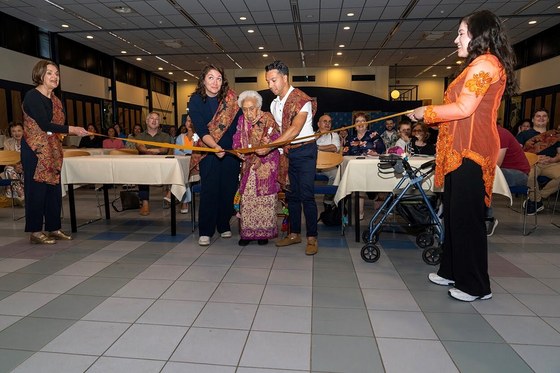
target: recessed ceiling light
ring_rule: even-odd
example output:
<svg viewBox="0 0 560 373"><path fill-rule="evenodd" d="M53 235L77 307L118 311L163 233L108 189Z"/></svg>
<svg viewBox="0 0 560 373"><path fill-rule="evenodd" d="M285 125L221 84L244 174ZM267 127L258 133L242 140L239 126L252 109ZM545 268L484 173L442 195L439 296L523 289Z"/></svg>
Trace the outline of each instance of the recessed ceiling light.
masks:
<svg viewBox="0 0 560 373"><path fill-rule="evenodd" d="M433 74L432 77L437 77L437 74Z"/></svg>
<svg viewBox="0 0 560 373"><path fill-rule="evenodd" d="M448 69L448 70L452 68L451 66L447 66L446 69Z"/></svg>
<svg viewBox="0 0 560 373"><path fill-rule="evenodd" d="M61 27L65 28L69 28L69 25L65 24L62 24Z"/></svg>
<svg viewBox="0 0 560 373"><path fill-rule="evenodd" d="M126 54L128 52L124 50L120 50L122 51L119 53L124 54Z"/></svg>
<svg viewBox="0 0 560 373"><path fill-rule="evenodd" d="M338 55L338 56L342 55L342 52L337 52L336 55Z"/></svg>
<svg viewBox="0 0 560 373"><path fill-rule="evenodd" d="M169 71L171 72L168 72L169 75L173 75L173 72Z"/></svg>
<svg viewBox="0 0 560 373"><path fill-rule="evenodd" d="M92 39L95 38L91 35L87 35L86 38L88 39Z"/></svg>
<svg viewBox="0 0 560 373"><path fill-rule="evenodd" d="M185 82L187 82L189 80L185 78L185 79L182 80Z"/></svg>
<svg viewBox="0 0 560 373"><path fill-rule="evenodd" d="M536 20L532 20L527 23L531 25L538 23L537 22Z"/></svg>
<svg viewBox="0 0 560 373"><path fill-rule="evenodd" d="M115 12L123 14L128 14L132 12L132 10L130 7L122 6L117 6L112 8Z"/></svg>
<svg viewBox="0 0 560 373"><path fill-rule="evenodd" d="M346 46L344 44L340 44L339 46L340 48L344 48Z"/></svg>
<svg viewBox="0 0 560 373"><path fill-rule="evenodd" d="M464 62L460 60L456 61L457 66L458 65L460 65Z"/></svg>
<svg viewBox="0 0 560 373"><path fill-rule="evenodd" d="M253 29L249 29L248 32L249 33L254 33L254 30Z"/></svg>
<svg viewBox="0 0 560 373"><path fill-rule="evenodd" d="M264 47L263 46L259 46L258 49L260 50L264 50Z"/></svg>
<svg viewBox="0 0 560 373"><path fill-rule="evenodd" d="M239 19L243 21L247 20L247 18L243 16L242 15Z"/></svg>
<svg viewBox="0 0 560 373"><path fill-rule="evenodd" d="M350 12L348 13L347 14L348 17L353 17L355 14L351 12Z"/></svg>
<svg viewBox="0 0 560 373"><path fill-rule="evenodd" d="M158 67L158 71L159 69L160 71L164 69L162 67Z"/></svg>
<svg viewBox="0 0 560 373"><path fill-rule="evenodd" d="M339 64L337 63L335 63L334 66L339 66Z"/></svg>
<svg viewBox="0 0 560 373"><path fill-rule="evenodd" d="M137 61L141 61L143 59L141 57L137 57L136 59Z"/></svg>
<svg viewBox="0 0 560 373"><path fill-rule="evenodd" d="M344 30L348 30L351 28L348 26L343 27Z"/></svg>
<svg viewBox="0 0 560 373"><path fill-rule="evenodd" d="M265 57L268 57L268 54L264 54L261 56Z"/></svg>

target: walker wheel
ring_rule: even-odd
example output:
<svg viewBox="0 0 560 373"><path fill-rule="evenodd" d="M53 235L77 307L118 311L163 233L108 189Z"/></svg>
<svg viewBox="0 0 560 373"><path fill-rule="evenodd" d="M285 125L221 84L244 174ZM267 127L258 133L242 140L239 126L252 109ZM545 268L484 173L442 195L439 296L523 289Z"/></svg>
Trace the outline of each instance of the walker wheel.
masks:
<svg viewBox="0 0 560 373"><path fill-rule="evenodd" d="M419 234L418 234L416 238L416 243L420 248L424 249L432 246L435 242L433 234L427 232L423 232Z"/></svg>
<svg viewBox="0 0 560 373"><path fill-rule="evenodd" d="M380 251L378 247L374 244L367 244L362 248L361 252L361 256L363 260L369 263L373 263L377 261L379 259L380 255Z"/></svg>
<svg viewBox="0 0 560 373"><path fill-rule="evenodd" d="M436 247L425 248L422 253L422 258L426 264L431 265L438 265L441 260L441 256L442 250L440 246Z"/></svg>
<svg viewBox="0 0 560 373"><path fill-rule="evenodd" d="M363 243L367 244L370 243L369 239L370 231L368 230L366 230L362 232L362 239ZM375 244L378 242L379 238L379 232L377 232L373 237L373 239L371 243Z"/></svg>

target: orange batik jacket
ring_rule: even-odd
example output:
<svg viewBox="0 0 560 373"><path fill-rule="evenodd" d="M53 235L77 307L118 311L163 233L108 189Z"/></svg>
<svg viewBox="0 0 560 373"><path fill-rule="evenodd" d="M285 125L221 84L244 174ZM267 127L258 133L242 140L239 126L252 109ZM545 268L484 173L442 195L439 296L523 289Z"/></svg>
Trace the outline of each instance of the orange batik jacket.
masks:
<svg viewBox="0 0 560 373"><path fill-rule="evenodd" d="M468 158L480 165L482 169L485 188L485 202L488 207L491 201L493 183L500 144L496 125L497 113L506 84L506 77L504 69L499 61L494 55L484 54L473 60L449 86L445 93L443 105L433 105L427 106L424 115L424 122L428 124L439 123L439 133L436 148L436 186L442 187L445 174L455 170L461 165L463 158Z"/></svg>

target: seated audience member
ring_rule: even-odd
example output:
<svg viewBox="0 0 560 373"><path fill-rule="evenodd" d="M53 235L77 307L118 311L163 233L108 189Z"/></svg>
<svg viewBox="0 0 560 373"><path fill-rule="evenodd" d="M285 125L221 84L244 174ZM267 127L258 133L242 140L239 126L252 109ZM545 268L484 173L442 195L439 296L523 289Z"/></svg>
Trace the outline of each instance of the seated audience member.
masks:
<svg viewBox="0 0 560 373"><path fill-rule="evenodd" d="M143 129L141 125L137 124L135 125L134 125L132 133L128 135L128 139L136 139L136 138L139 134L143 132ZM130 149L136 149L136 143L127 141L126 143L126 147Z"/></svg>
<svg viewBox="0 0 560 373"><path fill-rule="evenodd" d="M127 137L123 130L122 130L120 125L118 123L113 126L114 130L115 128L115 133L116 133L115 137L123 139L126 139Z"/></svg>
<svg viewBox="0 0 560 373"><path fill-rule="evenodd" d="M398 128L398 132L399 138L397 141L395 146L399 147L404 151L402 152L407 152L408 148L407 148L410 143L411 139L411 123L409 120L405 120L403 119L399 125Z"/></svg>
<svg viewBox="0 0 560 373"><path fill-rule="evenodd" d="M174 126L170 126L168 130L168 132L174 144L175 142L176 144L177 134L177 128Z"/></svg>
<svg viewBox="0 0 560 373"><path fill-rule="evenodd" d="M395 123L393 119L387 119L385 122L385 130L380 136L384 143L386 149L388 149L395 146L397 141L399 137L396 130L395 129Z"/></svg>
<svg viewBox="0 0 560 373"><path fill-rule="evenodd" d="M198 140L198 136L193 132L191 125L185 127L185 129L188 129L187 132L180 133L175 142L178 145L185 145L186 141L184 140L186 139L193 143ZM189 211L189 206L192 199L192 193L189 184L186 184L187 189L181 201L180 214L187 214ZM192 154L192 150L188 149L174 149L174 155L179 156L183 156ZM171 194L169 190L165 196L166 201L171 202Z"/></svg>
<svg viewBox="0 0 560 373"><path fill-rule="evenodd" d="M187 129L186 125L184 124L180 126L179 129L179 134L187 133L188 132Z"/></svg>
<svg viewBox="0 0 560 373"><path fill-rule="evenodd" d="M6 187L6 197L15 199L18 204L23 205L24 197L24 176L22 164L20 162L13 165L7 165L4 170L4 176L1 178L12 179L12 188ZM9 137L5 139L3 144L4 150L21 152L21 142L24 131L22 123L11 123L9 126ZM12 190L13 188L13 196L12 194Z"/></svg>
<svg viewBox="0 0 560 373"><path fill-rule="evenodd" d="M530 119L520 119L512 129L512 133L516 136L521 133L521 132L526 131L532 128L532 123Z"/></svg>
<svg viewBox="0 0 560 373"><path fill-rule="evenodd" d="M330 116L325 114L319 118L318 125L318 133L325 133L325 134L317 138L316 143L319 151L337 153L340 151L341 145L339 136L336 132L326 133L331 130L332 120ZM317 170L317 173L322 174L328 177L328 186L333 184L337 173L338 167L333 167L327 169ZM325 195L323 202L326 205L333 205L334 195Z"/></svg>
<svg viewBox="0 0 560 373"><path fill-rule="evenodd" d="M345 143L344 152L345 155L370 155L383 154L385 151L385 147L383 142L377 132L372 132L368 130L368 125L367 123L369 119L365 113L357 113L354 117L354 122L356 134L355 136L348 136Z"/></svg>
<svg viewBox="0 0 560 373"><path fill-rule="evenodd" d="M115 127L111 127L107 129L107 136L109 136L110 137L104 139L102 144L104 149L120 149L124 148L124 144L122 140L116 137L116 130L113 128Z"/></svg>
<svg viewBox="0 0 560 373"><path fill-rule="evenodd" d="M530 193L529 198L536 195L535 201L529 199L527 209L529 215L533 215L543 210L544 206L541 200L548 197L557 191L560 183L560 130L556 129L547 131L549 119L548 111L545 109L538 109L533 116L533 128L522 132L517 136L517 140L523 145L523 151L537 154L539 157L538 163L531 170L528 177L528 186L531 192L535 190L535 193ZM539 185L535 185L534 176L535 171L537 176L545 176L551 179L540 191Z"/></svg>
<svg viewBox="0 0 560 373"><path fill-rule="evenodd" d="M97 128L94 124L88 124L87 129L87 131L91 134L89 135L81 138L79 145L79 148L102 148L103 146L103 139L100 137L93 134L99 133L99 132Z"/></svg>
<svg viewBox="0 0 560 373"><path fill-rule="evenodd" d="M136 136L137 140L165 143L171 143L171 137L160 129L159 120L159 114L155 112L151 112L146 119L146 130ZM150 214L149 206L149 185L138 185L139 191L139 197L141 204L140 215L145 216ZM136 147L140 154L153 155L162 155L169 154L169 148L142 144L136 144Z"/></svg>
<svg viewBox="0 0 560 373"><path fill-rule="evenodd" d="M519 186L523 186L527 185L528 177L530 170L530 165L521 146L511 132L504 128L498 125L497 127L500 140L500 149L498 155L497 164L500 168L507 182L509 187ZM492 207L486 208L486 227L488 236L492 236L499 221L493 217Z"/></svg>
<svg viewBox="0 0 560 373"><path fill-rule="evenodd" d="M410 148L411 148L413 154L430 155L435 155L436 152L435 145L429 141L430 135L428 128L425 124L418 122L413 126L412 133L411 144Z"/></svg>

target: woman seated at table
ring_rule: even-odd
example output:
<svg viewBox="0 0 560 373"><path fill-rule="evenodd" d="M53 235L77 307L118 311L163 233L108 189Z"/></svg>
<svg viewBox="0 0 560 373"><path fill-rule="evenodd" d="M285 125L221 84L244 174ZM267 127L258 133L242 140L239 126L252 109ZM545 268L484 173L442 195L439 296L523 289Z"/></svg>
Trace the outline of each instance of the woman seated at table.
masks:
<svg viewBox="0 0 560 373"><path fill-rule="evenodd" d="M21 162L13 165L5 166L3 178L12 180L12 188L6 188L6 197L13 198L16 204L23 205L24 197L24 176ZM23 127L22 123L11 123L9 126L9 135L11 136L4 141L4 150L21 152L21 142L23 135Z"/></svg>
<svg viewBox="0 0 560 373"><path fill-rule="evenodd" d="M113 125L113 127L115 131L115 136L113 136L119 138L123 139L126 139L127 137L125 133L121 129L120 125L117 123Z"/></svg>
<svg viewBox="0 0 560 373"><path fill-rule="evenodd" d="M418 122L413 127L412 132L411 145L411 149L413 154L429 155L435 155L436 152L435 145L428 141L430 134L426 125L422 123Z"/></svg>
<svg viewBox="0 0 560 373"><path fill-rule="evenodd" d="M356 133L356 135L347 137L344 149L344 155L359 155L357 156L383 154L385 151L385 147L384 143L377 132L368 131L368 125L367 123L369 119L365 113L357 113L354 117L354 122Z"/></svg>
<svg viewBox="0 0 560 373"><path fill-rule="evenodd" d="M101 137L94 135L95 134L99 132L97 128L94 124L88 124L87 129L87 131L91 134L88 136L84 136L86 137L81 138L79 146L79 148L102 148L103 146L103 142Z"/></svg>
<svg viewBox="0 0 560 373"><path fill-rule="evenodd" d="M187 139L192 143L198 140L198 138L192 129L192 123L188 120L186 128L188 132L180 133L175 141L176 145L185 145ZM180 214L187 214L189 211L189 206L192 199L192 195L189 183L185 184L187 189L181 200ZM179 156L184 156L192 154L192 150L188 149L174 149L174 155ZM169 189L164 198L169 204L171 201L171 193Z"/></svg>
<svg viewBox="0 0 560 373"><path fill-rule="evenodd" d="M104 149L120 149L124 148L124 144L122 140L116 137L116 132L115 128L111 127L107 129L107 136L109 136L109 138L104 139L102 144Z"/></svg>
<svg viewBox="0 0 560 373"><path fill-rule="evenodd" d="M133 139L134 141L139 134L143 132L143 129L141 125L137 124L135 125L134 125L132 133L128 135L128 139ZM126 148L132 149L136 149L136 143L128 141L126 143Z"/></svg>

